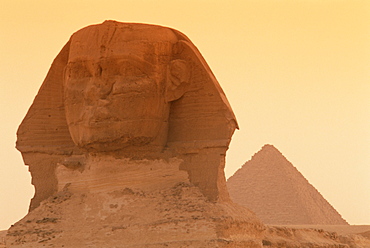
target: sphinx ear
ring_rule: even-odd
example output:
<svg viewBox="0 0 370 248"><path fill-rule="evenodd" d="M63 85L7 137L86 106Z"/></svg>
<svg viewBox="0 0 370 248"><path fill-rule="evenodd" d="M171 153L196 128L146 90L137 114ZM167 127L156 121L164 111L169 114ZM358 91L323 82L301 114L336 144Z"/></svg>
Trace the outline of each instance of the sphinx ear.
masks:
<svg viewBox="0 0 370 248"><path fill-rule="evenodd" d="M183 95L186 91L188 87L190 79L190 71L187 63L185 60L177 59L172 61L171 61L168 67L167 72L167 83L165 97L166 95L166 101L169 102L176 100L183 96Z"/></svg>

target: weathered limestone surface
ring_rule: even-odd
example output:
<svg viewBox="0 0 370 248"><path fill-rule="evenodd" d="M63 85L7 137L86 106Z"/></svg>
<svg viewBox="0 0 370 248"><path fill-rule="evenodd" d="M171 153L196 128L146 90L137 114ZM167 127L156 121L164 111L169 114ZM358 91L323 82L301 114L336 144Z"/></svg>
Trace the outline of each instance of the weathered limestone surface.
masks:
<svg viewBox="0 0 370 248"><path fill-rule="evenodd" d="M264 227L254 216L250 211L238 205L228 202L221 202L211 203L201 192L198 188L189 182L187 172L178 170L180 160L174 159L167 161L159 160L151 161L147 160L133 161L126 159L105 158L99 157L90 159L86 163L87 168L83 171L70 170L61 165L57 169L59 177L58 193L46 200L8 231L7 242L8 247L39 247L43 246L62 247L200 247L261 247L261 237Z"/></svg>
<svg viewBox="0 0 370 248"><path fill-rule="evenodd" d="M232 176L228 179L227 183L231 198L236 202L254 211L257 215L264 223L269 224L287 225L288 224L301 225L305 224L342 225L349 225L341 216L303 176L273 145L265 145L260 151L253 156L251 160L247 162Z"/></svg>

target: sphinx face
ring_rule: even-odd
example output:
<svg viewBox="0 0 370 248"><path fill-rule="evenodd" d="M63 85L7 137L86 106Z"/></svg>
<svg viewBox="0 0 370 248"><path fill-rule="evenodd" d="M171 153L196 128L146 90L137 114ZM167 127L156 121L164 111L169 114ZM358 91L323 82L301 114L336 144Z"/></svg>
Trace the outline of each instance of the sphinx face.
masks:
<svg viewBox="0 0 370 248"><path fill-rule="evenodd" d="M106 56L74 56L69 62L65 71L64 93L66 117L71 136L76 145L85 150L101 152L125 149L134 149L144 146L148 149L161 150L166 143L168 124L169 106L164 97L166 72L166 63L159 63L156 55L149 51L150 45L140 42L127 42L119 44L127 49L123 52ZM148 57L152 58L149 62Z"/></svg>

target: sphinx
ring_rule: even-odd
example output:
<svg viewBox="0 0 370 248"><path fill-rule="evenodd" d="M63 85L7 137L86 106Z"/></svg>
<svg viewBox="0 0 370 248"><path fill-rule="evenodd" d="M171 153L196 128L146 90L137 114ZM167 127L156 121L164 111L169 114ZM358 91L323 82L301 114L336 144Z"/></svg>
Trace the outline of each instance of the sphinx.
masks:
<svg viewBox="0 0 370 248"><path fill-rule="evenodd" d="M104 23L86 27L74 33L55 59L33 103L18 130L16 147L21 152L25 164L29 166L35 191L27 216L8 231L8 244L18 246L25 240L30 243L45 242L45 244L78 247L94 244L100 247L182 247L187 244L193 247L230 247L234 245L253 247L261 247L261 233L264 228L252 212L231 202L227 191L224 170L226 153L233 134L238 125L236 119L224 93L203 57L194 45L185 35L174 29L154 25L105 21ZM107 234L114 238L106 240Z"/></svg>
<svg viewBox="0 0 370 248"><path fill-rule="evenodd" d="M36 208L41 202L57 192L57 179L54 172L59 162L71 167L83 166L84 157L94 154L110 154L117 157L134 158L161 158L178 157L184 160L180 167L181 170L187 171L190 181L199 187L208 198L215 201L220 198L228 198L223 170L225 154L234 131L238 127L235 117L222 89L198 50L186 36L178 31L160 26L143 24L121 23L113 21L106 21L102 24L89 26L73 34L54 61L34 101L17 132L17 148L22 154L25 164L29 166L35 191L35 195L30 204L30 210Z"/></svg>

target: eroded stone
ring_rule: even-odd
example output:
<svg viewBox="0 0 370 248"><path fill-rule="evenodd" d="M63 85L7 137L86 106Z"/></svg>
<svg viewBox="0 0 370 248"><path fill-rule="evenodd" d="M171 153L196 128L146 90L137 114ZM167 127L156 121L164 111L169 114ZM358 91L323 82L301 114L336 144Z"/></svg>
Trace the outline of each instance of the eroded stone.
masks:
<svg viewBox="0 0 370 248"><path fill-rule="evenodd" d="M232 135L237 125L234 115L221 88L200 53L187 37L176 30L153 25L125 23L107 21L101 24L89 26L75 33L55 59L41 88L18 131L17 149L21 151L25 162L29 166L36 192L29 209L34 209L42 201L56 192L58 183L54 172L59 162L69 168L83 169L85 157L107 155L119 158L142 159L165 159L176 157L183 160L179 168L188 172L189 179L212 201L228 197L223 171L225 154Z"/></svg>

